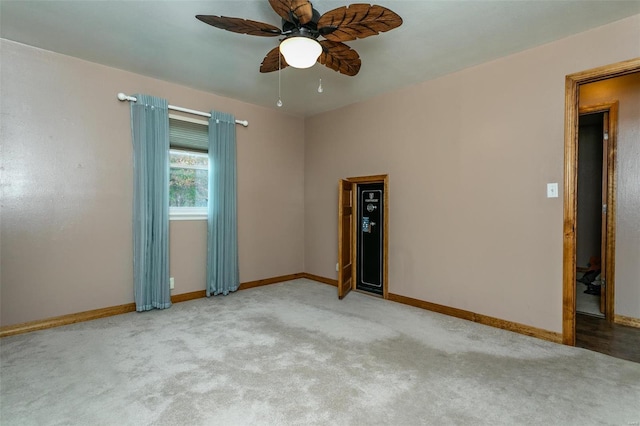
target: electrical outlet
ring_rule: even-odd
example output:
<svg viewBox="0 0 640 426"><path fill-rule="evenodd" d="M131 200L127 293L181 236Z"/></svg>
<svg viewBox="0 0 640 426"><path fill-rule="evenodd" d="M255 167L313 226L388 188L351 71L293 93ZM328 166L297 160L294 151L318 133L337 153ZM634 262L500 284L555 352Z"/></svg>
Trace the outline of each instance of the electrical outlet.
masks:
<svg viewBox="0 0 640 426"><path fill-rule="evenodd" d="M175 277L170 277L170 289L173 290L175 285L174 278Z"/></svg>
<svg viewBox="0 0 640 426"><path fill-rule="evenodd" d="M547 186L547 198L557 198L558 196L558 183L548 183Z"/></svg>

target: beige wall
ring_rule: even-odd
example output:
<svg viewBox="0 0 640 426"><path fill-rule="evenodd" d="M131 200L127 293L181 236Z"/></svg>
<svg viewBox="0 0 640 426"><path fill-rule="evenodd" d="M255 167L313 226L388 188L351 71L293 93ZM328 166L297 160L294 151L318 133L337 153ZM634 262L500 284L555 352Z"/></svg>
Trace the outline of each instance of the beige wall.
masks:
<svg viewBox="0 0 640 426"><path fill-rule="evenodd" d="M388 173L390 178L389 233L389 292L463 309L557 332L562 331L562 190L559 199L546 199L546 182L563 183L564 85L567 74L640 56L640 15L578 35L305 120L305 264L307 272L336 279L337 243L337 180L342 177Z"/></svg>
<svg viewBox="0 0 640 426"><path fill-rule="evenodd" d="M213 109L234 113L238 119L249 119L250 127L237 129L238 159L240 278L243 282L304 271L303 185L304 173L304 121L300 118L135 74L2 40L1 99L2 127L2 179L0 293L0 325L7 325L132 302L132 155L128 104L115 100L117 92L144 93L166 98L173 104L206 111ZM206 222L174 222L170 229L171 274L176 280L175 294L204 289Z"/></svg>
<svg viewBox="0 0 640 426"><path fill-rule="evenodd" d="M603 131L602 118L603 114L596 114L600 119L600 123L584 125L584 117L580 117L578 151L577 197L576 252L576 266L587 268L591 256L601 257L601 229L602 216L601 212L602 202L602 166L603 160L602 139ZM583 289L580 285L577 289Z"/></svg>
<svg viewBox="0 0 640 426"><path fill-rule="evenodd" d="M0 325L5 325L132 302L131 227L132 166L128 106L115 100L116 92L146 93L167 98L171 103L201 110L219 109L251 122L249 129L238 128L239 184L239 238L241 282L303 271L336 278L336 184L340 177L388 173L390 177L390 292L560 332L562 305L562 199L545 199L546 182L563 182L564 75L640 55L640 15L584 33L303 121L274 111L142 76L2 40L1 109L2 202L0 232ZM205 222L171 222L171 274L176 280L176 294L204 289ZM619 314L630 312L620 304Z"/></svg>
<svg viewBox="0 0 640 426"><path fill-rule="evenodd" d="M617 155L616 239L615 278L615 314L636 318L640 318L640 72L626 76L585 85L580 88L580 106L592 105L619 100L619 109Z"/></svg>

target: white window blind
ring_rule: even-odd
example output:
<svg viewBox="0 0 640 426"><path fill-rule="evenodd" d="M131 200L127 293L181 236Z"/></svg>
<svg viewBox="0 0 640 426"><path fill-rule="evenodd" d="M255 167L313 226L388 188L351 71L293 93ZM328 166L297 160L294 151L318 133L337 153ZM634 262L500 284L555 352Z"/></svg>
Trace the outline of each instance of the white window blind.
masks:
<svg viewBox="0 0 640 426"><path fill-rule="evenodd" d="M173 148L178 148L203 152L208 152L208 125L169 117L169 128L170 146Z"/></svg>
<svg viewBox="0 0 640 426"><path fill-rule="evenodd" d="M208 175L208 123L205 121L170 115L169 120L170 156L170 181L169 185L170 197L170 220L207 220Z"/></svg>

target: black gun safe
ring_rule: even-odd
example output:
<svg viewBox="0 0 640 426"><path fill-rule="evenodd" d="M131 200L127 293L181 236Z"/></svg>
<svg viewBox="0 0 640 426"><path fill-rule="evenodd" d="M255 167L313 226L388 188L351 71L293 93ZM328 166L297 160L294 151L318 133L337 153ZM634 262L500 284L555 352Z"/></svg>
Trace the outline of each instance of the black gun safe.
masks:
<svg viewBox="0 0 640 426"><path fill-rule="evenodd" d="M384 274L383 265L384 209L384 183L373 183L371 184L361 184L357 186L357 220L358 224L356 262L357 271L356 278L356 289L383 296L383 280Z"/></svg>
<svg viewBox="0 0 640 426"><path fill-rule="evenodd" d="M338 262L337 266L338 276L337 284L338 290L338 296L341 300L352 290L356 290L385 298L388 296L388 267L387 263L388 237L387 225L388 221L388 175L377 175L373 176L357 177L338 180Z"/></svg>

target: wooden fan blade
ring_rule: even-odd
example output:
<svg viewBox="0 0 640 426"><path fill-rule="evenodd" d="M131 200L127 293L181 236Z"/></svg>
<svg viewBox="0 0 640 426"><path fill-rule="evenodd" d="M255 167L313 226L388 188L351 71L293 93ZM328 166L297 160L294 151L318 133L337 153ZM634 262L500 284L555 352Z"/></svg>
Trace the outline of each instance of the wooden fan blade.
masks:
<svg viewBox="0 0 640 426"><path fill-rule="evenodd" d="M387 8L378 5L360 4L351 4L351 5L338 8L330 11L321 16L317 24L319 32L327 39L333 41L347 41L364 38L394 29L402 24L402 18L394 12Z"/></svg>
<svg viewBox="0 0 640 426"><path fill-rule="evenodd" d="M287 21L292 22L296 19L301 24L305 24L312 20L313 12L312 4L307 0L269 0L269 3L277 14Z"/></svg>
<svg viewBox="0 0 640 426"><path fill-rule="evenodd" d="M260 67L260 73L266 73L276 71L279 69L285 69L288 65L285 59L280 53L279 46L278 46L268 52L268 53L263 60ZM278 56L280 56L280 63L279 65Z"/></svg>
<svg viewBox="0 0 640 426"><path fill-rule="evenodd" d="M361 61L357 52L345 44L327 40L320 41L323 51L319 57L318 62L336 71L349 76L355 76L359 72L361 65Z"/></svg>
<svg viewBox="0 0 640 426"><path fill-rule="evenodd" d="M267 37L273 37L281 35L281 29L272 25L256 21L230 17L209 15L196 15L197 19L212 26L236 33Z"/></svg>

